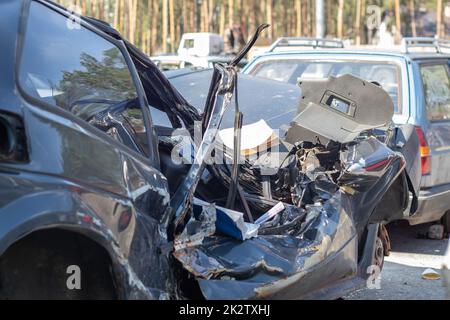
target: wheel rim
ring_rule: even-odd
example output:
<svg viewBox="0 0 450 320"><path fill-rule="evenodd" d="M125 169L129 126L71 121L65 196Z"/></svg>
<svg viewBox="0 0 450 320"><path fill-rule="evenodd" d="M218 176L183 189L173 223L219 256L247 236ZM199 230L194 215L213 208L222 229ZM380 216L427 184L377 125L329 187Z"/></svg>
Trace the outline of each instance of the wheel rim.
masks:
<svg viewBox="0 0 450 320"><path fill-rule="evenodd" d="M382 240L378 237L376 239L375 245L374 260L374 264L381 268L382 268L384 261L384 249Z"/></svg>

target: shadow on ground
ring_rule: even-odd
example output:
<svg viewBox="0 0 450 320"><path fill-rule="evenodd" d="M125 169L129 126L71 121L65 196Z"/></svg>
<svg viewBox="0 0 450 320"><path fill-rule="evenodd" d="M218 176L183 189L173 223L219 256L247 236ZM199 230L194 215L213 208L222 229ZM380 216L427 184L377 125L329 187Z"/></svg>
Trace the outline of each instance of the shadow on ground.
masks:
<svg viewBox="0 0 450 320"><path fill-rule="evenodd" d="M392 248L391 256L385 258L385 264L381 276L380 289L363 289L350 294L344 297L347 300L364 300L368 299L381 300L409 300L413 299L428 300L440 300L445 298L445 291L441 280L424 280L421 276L423 271L428 268L432 268L439 272L442 264L442 259L447 247L448 239L442 240L432 240L424 238L430 224L414 226L409 226L407 222L401 221L390 224L387 226L391 240Z"/></svg>

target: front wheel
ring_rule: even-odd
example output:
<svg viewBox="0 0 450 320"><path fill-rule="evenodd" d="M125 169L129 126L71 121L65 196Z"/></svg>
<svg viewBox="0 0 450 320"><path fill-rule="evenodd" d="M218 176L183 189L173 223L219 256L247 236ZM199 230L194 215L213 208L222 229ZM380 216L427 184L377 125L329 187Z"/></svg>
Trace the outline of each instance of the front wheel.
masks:
<svg viewBox="0 0 450 320"><path fill-rule="evenodd" d="M387 229L384 224L379 224L378 234L376 239L375 242L374 258L374 262L373 264L377 266L381 269L383 268L384 262L384 258L385 256L389 256L391 250L391 246L390 239Z"/></svg>

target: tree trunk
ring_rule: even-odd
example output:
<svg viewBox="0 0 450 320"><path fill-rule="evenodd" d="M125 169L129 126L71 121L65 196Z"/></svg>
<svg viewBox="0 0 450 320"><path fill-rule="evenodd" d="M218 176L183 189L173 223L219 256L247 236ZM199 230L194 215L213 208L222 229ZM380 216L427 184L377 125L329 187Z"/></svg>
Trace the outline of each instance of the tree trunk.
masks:
<svg viewBox="0 0 450 320"><path fill-rule="evenodd" d="M89 10L89 14L87 15L94 17L96 15L95 8L96 0L92 0L90 1Z"/></svg>
<svg viewBox="0 0 450 320"><path fill-rule="evenodd" d="M129 20L129 34L128 39L131 43L135 43L136 30L136 26L137 6L137 0L128 0Z"/></svg>
<svg viewBox="0 0 450 320"><path fill-rule="evenodd" d="M209 8L209 1L207 0L203 0L204 4L204 27L206 32L210 32L210 27L209 23L210 19L209 17L210 13Z"/></svg>
<svg viewBox="0 0 450 320"><path fill-rule="evenodd" d="M364 27L365 24L363 23L360 27L360 38L362 43L367 43L366 36L366 30ZM361 9L361 14L360 12L362 22L367 21L365 20L366 10L366 1L364 0L362 0Z"/></svg>
<svg viewBox="0 0 450 320"><path fill-rule="evenodd" d="M443 38L443 32L442 13L442 0L437 0L437 6L436 15L437 13L436 20L436 34L439 39Z"/></svg>
<svg viewBox="0 0 450 320"><path fill-rule="evenodd" d="M123 4L124 4L124 8L123 15L124 13L123 33L125 37L128 37L130 30L130 11L129 0L125 0Z"/></svg>
<svg viewBox="0 0 450 320"><path fill-rule="evenodd" d="M205 32L205 24L204 13L205 1L202 1L200 8L200 32Z"/></svg>
<svg viewBox="0 0 450 320"><path fill-rule="evenodd" d="M230 28L232 28L234 24L234 0L229 0L228 3L228 23Z"/></svg>
<svg viewBox="0 0 450 320"><path fill-rule="evenodd" d="M363 0L356 0L356 16L354 26L355 45L360 45L361 43L360 31L361 23L361 1Z"/></svg>
<svg viewBox="0 0 450 320"><path fill-rule="evenodd" d="M311 2L312 1L308 0L305 2L307 3L307 7L306 7L305 11L307 18L307 36L309 37L311 36L313 32L312 27L312 15Z"/></svg>
<svg viewBox="0 0 450 320"><path fill-rule="evenodd" d="M97 7L96 5L97 16L99 19L104 20L104 17L103 12L104 6L103 8L105 1L103 0L97 0Z"/></svg>
<svg viewBox="0 0 450 320"><path fill-rule="evenodd" d="M296 7L296 13L297 17L296 22L296 33L297 37L301 37L302 35L302 5L301 0L297 0L295 1Z"/></svg>
<svg viewBox="0 0 450 320"><path fill-rule="evenodd" d="M174 4L174 0L169 0L169 4L170 22L170 44L171 52L174 52L175 50L176 43L175 26L175 19Z"/></svg>
<svg viewBox="0 0 450 320"><path fill-rule="evenodd" d="M158 24L159 18L159 0L151 0L152 2L152 15L151 36L152 40L151 49L152 54L154 54L158 49L158 40L159 28Z"/></svg>
<svg viewBox="0 0 450 320"><path fill-rule="evenodd" d="M183 26L183 32L187 32L187 31L189 27L188 8L188 2L186 1L182 1L182 8Z"/></svg>
<svg viewBox="0 0 450 320"><path fill-rule="evenodd" d="M119 29L122 34L125 34L126 19L125 4L125 0L120 0L120 29Z"/></svg>
<svg viewBox="0 0 450 320"><path fill-rule="evenodd" d="M203 0L202 5L201 16L202 28L203 32L209 32L209 17L208 6L208 2L205 0Z"/></svg>
<svg viewBox="0 0 450 320"><path fill-rule="evenodd" d="M244 18L242 12L242 0L237 0L236 2L236 6L235 10L238 16L237 22L241 25L243 26Z"/></svg>
<svg viewBox="0 0 450 320"><path fill-rule="evenodd" d="M343 20L344 4L344 0L339 0L338 8L337 21L337 37L341 39L343 38Z"/></svg>
<svg viewBox="0 0 450 320"><path fill-rule="evenodd" d="M266 3L267 22L270 26L269 36L269 40L271 40L272 41L274 37L274 31L275 27L273 22L273 0L267 0Z"/></svg>
<svg viewBox="0 0 450 320"><path fill-rule="evenodd" d="M255 9L253 5L252 7L253 1L249 0L244 0L243 5L244 19L245 17L249 20L248 21L246 25L246 39L251 36L254 32L256 28L255 25L256 25L255 18L256 20L255 13Z"/></svg>
<svg viewBox="0 0 450 320"><path fill-rule="evenodd" d="M168 51L167 41L168 35L168 1L170 0L163 0L162 3L163 4L162 9L162 48L164 53L167 53Z"/></svg>
<svg viewBox="0 0 450 320"><path fill-rule="evenodd" d="M220 9L220 22L219 31L220 35L224 36L225 32L225 7L224 3L222 3Z"/></svg>
<svg viewBox="0 0 450 320"><path fill-rule="evenodd" d="M395 9L396 27L396 33L395 38L396 44L400 44L401 40L401 19L400 4L400 0L395 0Z"/></svg>
<svg viewBox="0 0 450 320"><path fill-rule="evenodd" d="M417 37L417 31L415 17L415 7L414 0L409 0L408 3L410 15L411 23L411 27L412 35L413 37Z"/></svg>
<svg viewBox="0 0 450 320"><path fill-rule="evenodd" d="M120 28L119 24L120 10L120 4L121 0L116 0L115 2L114 19L113 26L117 29L119 30Z"/></svg>
<svg viewBox="0 0 450 320"><path fill-rule="evenodd" d="M311 14L310 20L311 24L311 36L315 36L316 34L316 25L315 21L316 13L316 6L315 4L316 0L311 0L310 6Z"/></svg>
<svg viewBox="0 0 450 320"><path fill-rule="evenodd" d="M199 30L198 8L198 4L196 0L193 0L193 5L194 23L194 32L198 32Z"/></svg>
<svg viewBox="0 0 450 320"><path fill-rule="evenodd" d="M214 0L208 0L208 22L207 20L208 29L210 32L214 32L214 21L215 5Z"/></svg>
<svg viewBox="0 0 450 320"><path fill-rule="evenodd" d="M86 14L87 12L87 3L86 1L82 1L81 4L81 9L83 14Z"/></svg>
<svg viewBox="0 0 450 320"><path fill-rule="evenodd" d="M325 11L326 22L325 29L325 35L328 35L335 34L334 25L332 5L335 1L333 0L327 0L325 6L326 6Z"/></svg>
<svg viewBox="0 0 450 320"><path fill-rule="evenodd" d="M240 24L244 36L252 34L260 23L267 22L272 26L267 35L269 39L273 40L278 36L311 36L315 34L316 20L314 12L316 0L155 0L54 0L66 6L72 4L78 5L82 13L104 20L111 24L129 40L146 52L151 53L162 49L166 52L176 50L180 37L183 33L200 31L207 32L217 32L223 34L227 27ZM421 20L415 16L415 6L419 4L436 5L436 36L441 39L445 37L445 20L444 11L446 3L450 0L423 1L411 0L373 0L369 1L361 0L324 0L326 15L326 34L343 38L352 30L355 44L363 44L367 42L369 35L364 23L367 18L366 7L370 4L379 5L383 10L388 8L393 15L392 23L396 29L395 39L398 44L401 39L402 27L407 29L412 36L418 36ZM401 5L406 6L405 20L402 25Z"/></svg>
<svg viewBox="0 0 450 320"><path fill-rule="evenodd" d="M289 5L289 0L284 0L282 3L283 8L282 9L283 16L284 18L282 22L283 26L282 30L284 35L289 35L291 28L290 24L289 26L290 21L288 11ZM278 19L277 20L278 22Z"/></svg>
<svg viewBox="0 0 450 320"><path fill-rule="evenodd" d="M152 15L153 11L152 4L152 0L147 0L147 16L148 22L147 35L146 40L147 38L147 53L151 56L153 52L152 49Z"/></svg>

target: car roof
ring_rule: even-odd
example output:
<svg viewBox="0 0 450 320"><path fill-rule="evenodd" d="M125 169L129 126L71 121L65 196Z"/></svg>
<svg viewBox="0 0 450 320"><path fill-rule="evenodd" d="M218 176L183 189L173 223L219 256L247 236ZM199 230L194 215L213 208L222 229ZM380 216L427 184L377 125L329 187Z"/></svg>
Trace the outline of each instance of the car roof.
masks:
<svg viewBox="0 0 450 320"><path fill-rule="evenodd" d="M412 52L407 54L411 59L415 60L419 59L438 58L450 59L450 54L445 53L441 53L423 52Z"/></svg>
<svg viewBox="0 0 450 320"><path fill-rule="evenodd" d="M267 57L283 56L302 55L327 55L331 54L348 55L360 55L378 57L389 57L408 58L413 60L422 59L439 58L450 59L450 54L445 53L429 52L419 52L421 51L404 53L399 51L382 49L347 49L321 49L299 50L291 50L267 52L265 53L259 54L254 58Z"/></svg>

